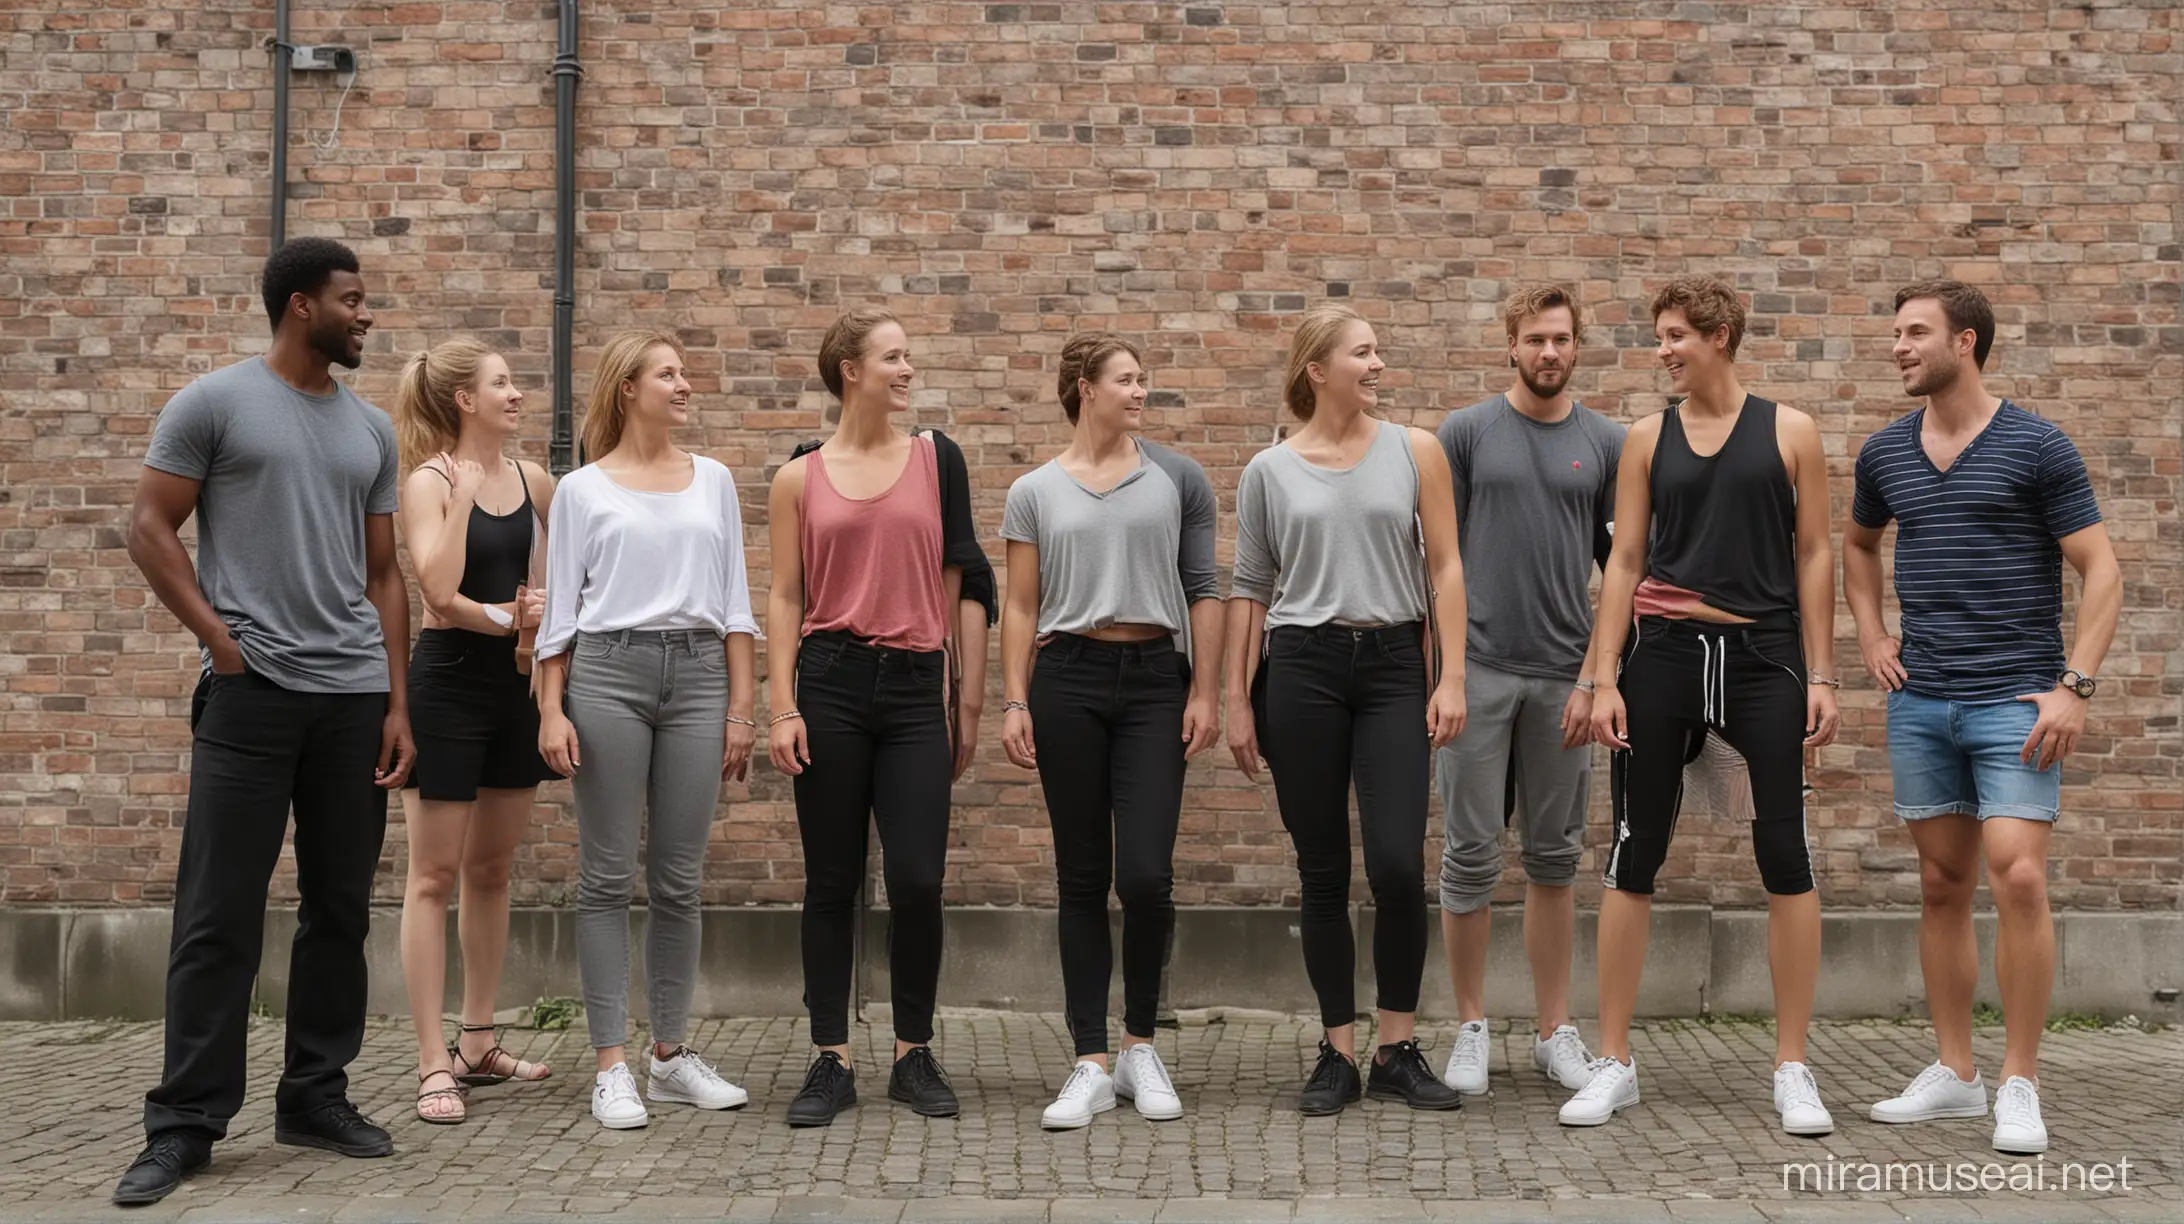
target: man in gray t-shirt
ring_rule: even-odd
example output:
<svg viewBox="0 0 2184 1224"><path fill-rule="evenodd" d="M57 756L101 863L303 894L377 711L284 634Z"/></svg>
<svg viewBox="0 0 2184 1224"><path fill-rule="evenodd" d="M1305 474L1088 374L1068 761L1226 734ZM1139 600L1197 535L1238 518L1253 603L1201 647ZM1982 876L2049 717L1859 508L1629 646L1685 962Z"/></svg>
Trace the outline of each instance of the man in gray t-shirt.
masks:
<svg viewBox="0 0 2184 1224"><path fill-rule="evenodd" d="M1575 921L1574 886L1582 845L1590 778L1590 694L1577 687L1593 624L1589 586L1592 570L1606 557L1624 429L1573 400L1567 387L1582 327L1579 305L1567 290L1543 285L1519 290L1503 312L1516 378L1508 392L1450 414L1437 431L1450 459L1467 596L1466 697L1469 720L1463 734L1436 755L1436 777L1444 803L1445 835L1441 880L1444 934L1461 1025L1443 1079L1467 1094L1486 1092L1488 1040L1483 994L1491 896L1501 876L1503 820L1515 815L1528 882L1526 923L1538 1012L1534 1065L1573 1090L1589 1080L1589 1058L1568 1016L1568 980Z"/></svg>
<svg viewBox="0 0 2184 1224"><path fill-rule="evenodd" d="M166 997L163 1081L146 1096L147 1145L113 1191L117 1205L154 1203L203 1166L245 1096L247 1027L271 876L293 812L300 921L290 956L285 1069L275 1093L275 1142L365 1157L391 1153L390 1137L349 1105L345 1067L360 1051L368 982L364 951L372 883L383 841L387 791L402 786L412 759L406 697L408 594L395 549L397 454L390 420L328 375L330 363L356 368L372 318L354 253L327 239L297 239L273 253L264 269L264 299L275 337L268 353L203 376L175 395L158 419L132 509L129 551L163 605L200 641L204 663L192 702L190 788L178 868ZM193 514L198 521L195 564L178 533Z"/></svg>

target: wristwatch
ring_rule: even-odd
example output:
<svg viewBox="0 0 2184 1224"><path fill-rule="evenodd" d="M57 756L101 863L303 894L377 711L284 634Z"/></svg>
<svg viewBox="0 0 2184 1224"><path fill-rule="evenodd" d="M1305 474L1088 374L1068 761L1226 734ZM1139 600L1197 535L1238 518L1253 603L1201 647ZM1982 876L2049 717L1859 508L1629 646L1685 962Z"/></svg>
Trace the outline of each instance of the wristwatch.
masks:
<svg viewBox="0 0 2184 1224"><path fill-rule="evenodd" d="M2067 669L2061 675L2058 681L2058 686L2070 690L2082 699L2090 699L2095 693L2097 686L2096 679L2073 669Z"/></svg>

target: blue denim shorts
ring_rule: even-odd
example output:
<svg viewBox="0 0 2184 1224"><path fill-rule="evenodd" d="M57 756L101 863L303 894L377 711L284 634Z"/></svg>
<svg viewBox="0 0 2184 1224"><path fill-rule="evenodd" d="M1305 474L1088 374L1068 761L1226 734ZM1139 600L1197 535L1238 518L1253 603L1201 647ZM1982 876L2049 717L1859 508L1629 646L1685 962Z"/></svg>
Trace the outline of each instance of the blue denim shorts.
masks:
<svg viewBox="0 0 2184 1224"><path fill-rule="evenodd" d="M2035 703L2014 700L1958 702L1897 690L1887 696L1887 735L1897 816L1908 821L1955 813L1974 815L1981 820L1999 817L2055 822L2059 812L2060 762L2042 770L2024 762L2020 753L2039 716Z"/></svg>

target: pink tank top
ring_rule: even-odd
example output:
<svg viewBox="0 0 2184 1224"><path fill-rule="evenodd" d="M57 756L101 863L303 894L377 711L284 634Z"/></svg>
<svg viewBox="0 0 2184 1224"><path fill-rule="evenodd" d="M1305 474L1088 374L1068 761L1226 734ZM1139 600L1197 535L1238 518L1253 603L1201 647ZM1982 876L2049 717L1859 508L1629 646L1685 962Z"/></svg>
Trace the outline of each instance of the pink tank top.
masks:
<svg viewBox="0 0 2184 1224"><path fill-rule="evenodd" d="M821 451L807 453L800 526L805 595L804 634L837 629L884 647L922 652L942 649L946 630L942 568L943 540L935 450L930 438L913 437L910 456L894 486L863 501L843 496L830 482Z"/></svg>

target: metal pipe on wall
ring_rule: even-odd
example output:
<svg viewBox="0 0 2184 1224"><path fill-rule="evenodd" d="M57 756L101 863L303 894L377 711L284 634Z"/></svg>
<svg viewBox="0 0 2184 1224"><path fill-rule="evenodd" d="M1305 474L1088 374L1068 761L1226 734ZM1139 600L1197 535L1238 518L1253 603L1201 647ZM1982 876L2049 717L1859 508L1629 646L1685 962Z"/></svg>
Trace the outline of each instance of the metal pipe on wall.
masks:
<svg viewBox="0 0 2184 1224"><path fill-rule="evenodd" d="M582 70L579 53L579 0L559 0L557 51L552 69L555 81L555 251L552 342L551 347L552 424L548 466L556 477L566 473L575 463L571 377L573 334L573 262L575 211L574 184L576 89Z"/></svg>
<svg viewBox="0 0 2184 1224"><path fill-rule="evenodd" d="M288 0L275 0L275 30L273 46L274 100L271 158L270 251L278 250L285 243L285 217L287 202L287 157L289 110L289 88L292 60Z"/></svg>

